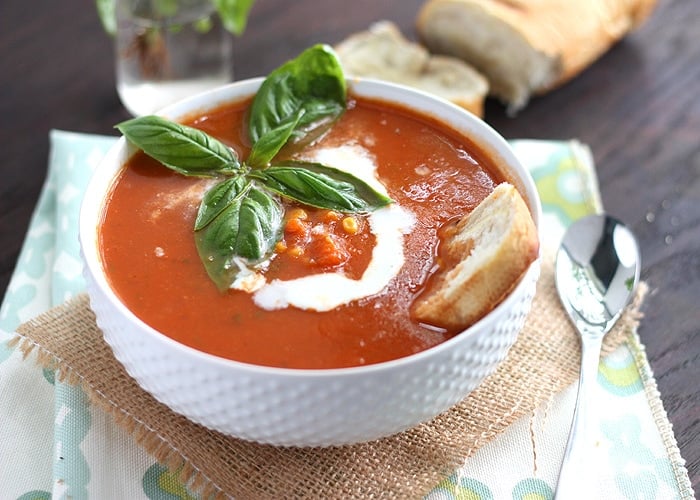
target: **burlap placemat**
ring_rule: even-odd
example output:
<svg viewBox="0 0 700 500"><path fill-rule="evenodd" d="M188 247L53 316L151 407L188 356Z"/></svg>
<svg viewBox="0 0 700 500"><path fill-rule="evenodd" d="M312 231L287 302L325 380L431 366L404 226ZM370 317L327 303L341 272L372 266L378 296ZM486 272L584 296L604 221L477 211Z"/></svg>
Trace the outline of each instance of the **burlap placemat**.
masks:
<svg viewBox="0 0 700 500"><path fill-rule="evenodd" d="M231 438L193 423L159 403L135 383L116 360L97 327L86 295L82 295L20 326L14 339L27 357L33 351L42 366L56 369L59 379L74 384L81 384L93 403L107 412L159 461L178 474L185 484L205 497L270 498L419 498L463 463L465 459L512 424L576 380L578 373L580 350L578 337L559 304L553 279L553 258L545 255L536 295L524 329L500 368L461 403L431 421L393 437L359 445L320 449L301 449L266 446ZM642 283L633 302L604 342L604 353L610 352L634 332L641 317L640 308L647 287Z"/></svg>

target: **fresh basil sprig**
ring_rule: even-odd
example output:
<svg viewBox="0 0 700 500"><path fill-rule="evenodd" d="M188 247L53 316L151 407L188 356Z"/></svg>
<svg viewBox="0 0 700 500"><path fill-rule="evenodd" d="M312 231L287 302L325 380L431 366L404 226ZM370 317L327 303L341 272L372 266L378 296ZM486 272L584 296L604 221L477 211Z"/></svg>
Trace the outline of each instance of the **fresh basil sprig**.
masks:
<svg viewBox="0 0 700 500"><path fill-rule="evenodd" d="M215 176L224 178L207 191L201 202L195 223L195 240L200 258L211 278L222 291L229 287L246 267L259 263L272 253L282 231L284 209L279 197L285 197L306 205L349 213L368 212L391 203L391 199L375 190L367 183L344 171L317 163L290 160L275 162L275 156L290 140L301 144L322 134L346 109L347 92L344 75L336 55L329 46L315 45L274 71L263 82L252 102L248 128L253 146L247 161L241 162L234 151L215 138L199 130L155 116L143 116L116 125L130 142L172 170L187 176Z"/></svg>
<svg viewBox="0 0 700 500"><path fill-rule="evenodd" d="M211 0L212 4L216 10L225 29L231 33L238 36L244 34L250 11L255 0ZM104 29L109 35L114 35L117 29L116 8L116 0L95 0L97 12ZM155 2L142 3L147 12L140 12L141 17L157 20L162 17L173 16L177 13L178 3L173 0L160 0Z"/></svg>

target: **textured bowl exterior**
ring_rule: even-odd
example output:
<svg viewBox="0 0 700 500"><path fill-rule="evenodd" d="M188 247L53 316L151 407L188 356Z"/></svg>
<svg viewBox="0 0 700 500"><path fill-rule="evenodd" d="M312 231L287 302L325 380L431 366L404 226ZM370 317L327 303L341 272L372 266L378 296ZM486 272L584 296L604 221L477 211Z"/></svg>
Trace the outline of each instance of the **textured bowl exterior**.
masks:
<svg viewBox="0 0 700 500"><path fill-rule="evenodd" d="M123 137L108 154L90 182L81 208L80 239L87 289L98 324L116 357L142 388L175 411L200 424L232 436L267 444L291 446L325 446L357 443L384 437L410 428L443 412L464 398L495 370L515 341L529 311L539 273L539 261L535 262L509 296L486 317L459 335L433 348L401 359L362 367L321 370L301 370L263 367L227 360L203 353L173 341L140 321L124 306L110 289L100 263L96 237L104 201L115 176L131 153ZM482 121L459 108L428 95L395 85L364 80L348 82L355 94L401 103L451 124L501 160L502 168L525 196L537 225L540 218L540 204L532 179L516 159L505 141ZM160 115L177 118L252 94L262 81L257 79L233 84L165 108Z"/></svg>

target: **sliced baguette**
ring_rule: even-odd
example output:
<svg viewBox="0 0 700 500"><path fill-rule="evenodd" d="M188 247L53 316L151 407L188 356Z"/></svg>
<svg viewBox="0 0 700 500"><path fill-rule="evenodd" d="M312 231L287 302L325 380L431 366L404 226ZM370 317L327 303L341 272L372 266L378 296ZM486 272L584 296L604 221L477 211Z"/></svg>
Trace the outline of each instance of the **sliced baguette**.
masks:
<svg viewBox="0 0 700 500"><path fill-rule="evenodd" d="M511 184L502 183L469 214L463 217L443 235L443 240L439 249L439 259L442 263L429 279L425 291L417 297L412 306L412 316L421 322L450 329L466 328L481 318L501 302L538 255L539 243L537 231L528 208L518 191Z"/></svg>
<svg viewBox="0 0 700 500"><path fill-rule="evenodd" d="M406 39L395 25L387 20L373 24L368 30L354 34L337 44L335 48L345 72L350 76L374 78L411 86L447 99L479 116L483 116L484 100L488 92L488 84L485 78L465 62L456 58L447 56L431 56L425 48Z"/></svg>
<svg viewBox="0 0 700 500"><path fill-rule="evenodd" d="M421 9L415 22L420 41L432 52L458 57L466 61L487 77L491 94L501 99L514 112L525 106L532 94L543 93L573 78L609 49L612 45L645 20L653 10L656 0L428 0Z"/></svg>

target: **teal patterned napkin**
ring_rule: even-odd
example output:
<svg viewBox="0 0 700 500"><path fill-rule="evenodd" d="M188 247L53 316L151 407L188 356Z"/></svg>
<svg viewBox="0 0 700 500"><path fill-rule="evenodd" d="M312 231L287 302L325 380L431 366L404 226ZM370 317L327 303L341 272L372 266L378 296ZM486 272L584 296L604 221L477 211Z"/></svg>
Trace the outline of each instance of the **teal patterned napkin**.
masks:
<svg viewBox="0 0 700 500"><path fill-rule="evenodd" d="M78 211L84 189L93 170L116 138L52 130L48 174L12 279L0 310L0 499L182 499L197 498L151 457L101 411L89 405L82 389L56 381L51 371L38 369L34 363L23 361L21 354L6 345L19 324L83 291L77 234ZM628 342L601 361L598 379L606 413L599 427L598 456L603 473L599 479L602 497L614 499L693 499L690 482L662 404L642 346L635 333ZM428 494L428 499L497 499L538 500L551 498L571 419L575 390L571 387L542 406L532 415L518 421L495 440L486 445ZM511 141L517 155L534 175L543 203L543 236L554 245L569 222L585 214L602 210L593 163L587 147L575 141L517 141Z"/></svg>

